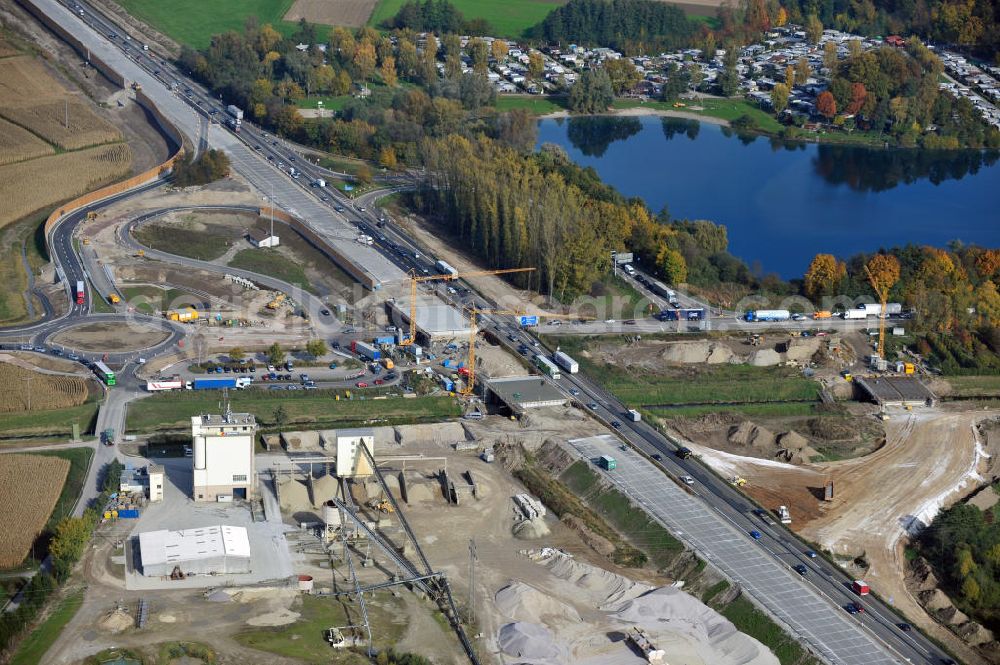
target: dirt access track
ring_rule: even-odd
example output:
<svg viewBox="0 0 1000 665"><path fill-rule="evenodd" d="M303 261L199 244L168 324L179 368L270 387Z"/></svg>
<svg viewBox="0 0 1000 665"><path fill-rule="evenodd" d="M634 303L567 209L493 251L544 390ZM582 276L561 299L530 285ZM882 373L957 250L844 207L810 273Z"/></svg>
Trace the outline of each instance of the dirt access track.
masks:
<svg viewBox="0 0 1000 665"><path fill-rule="evenodd" d="M790 528L845 562L863 554L869 564L868 570L853 570L863 575L875 591L936 638L959 650L956 637L931 619L905 587L906 563L904 550L908 535L930 523L941 508L951 505L976 489L996 458L996 451L987 451L975 428L979 421L1000 415L998 411L975 411L957 404L946 407L890 412L885 444L872 454L851 460L795 466L783 463L728 454L692 444L703 460L724 476L740 475L749 481L745 491L766 508L788 505L793 521ZM825 482L834 482L834 501L822 501ZM969 662L979 662L969 655Z"/></svg>

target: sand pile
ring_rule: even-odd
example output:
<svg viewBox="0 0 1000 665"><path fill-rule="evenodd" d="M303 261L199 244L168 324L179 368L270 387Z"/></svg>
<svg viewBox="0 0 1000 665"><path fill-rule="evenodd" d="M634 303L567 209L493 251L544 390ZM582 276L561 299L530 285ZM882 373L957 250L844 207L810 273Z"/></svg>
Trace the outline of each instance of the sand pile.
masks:
<svg viewBox="0 0 1000 665"><path fill-rule="evenodd" d="M789 431L778 436L776 443L778 449L778 457L784 461L796 464L808 463L812 457L819 456L820 453L810 446L808 440L794 431Z"/></svg>
<svg viewBox="0 0 1000 665"><path fill-rule="evenodd" d="M728 434L728 441L735 446L751 447L761 450L770 451L774 449L775 443L775 436L772 432L749 421L744 421L738 425L730 427Z"/></svg>
<svg viewBox="0 0 1000 665"><path fill-rule="evenodd" d="M651 589L648 585L642 584L625 577L597 567L582 563L558 551L544 563L554 576L574 584L580 600L593 607L597 607L635 597L644 593Z"/></svg>
<svg viewBox="0 0 1000 665"><path fill-rule="evenodd" d="M640 625L654 635L662 631L686 635L698 641L701 651L707 651L705 661L717 665L777 665L779 661L766 647L756 640L736 630L732 623L684 591L671 587L663 587L648 592L639 597L623 601L605 608L618 620Z"/></svg>
<svg viewBox="0 0 1000 665"><path fill-rule="evenodd" d="M311 503L307 486L300 480L289 477L281 477L278 483L280 502L280 506L283 512L295 512L311 509Z"/></svg>
<svg viewBox="0 0 1000 665"><path fill-rule="evenodd" d="M713 347L718 346L717 344L699 340L697 341L684 341L667 344L664 349L660 352L659 357L664 361L674 363L705 363L714 350Z"/></svg>
<svg viewBox="0 0 1000 665"><path fill-rule="evenodd" d="M534 623L520 622L506 624L501 627L498 640L501 650L509 656L529 659L534 663L558 665L566 662L566 649L556 642L552 633L545 627Z"/></svg>
<svg viewBox="0 0 1000 665"><path fill-rule="evenodd" d="M116 609L104 615L98 622L98 627L102 630L111 633L119 633L133 627L134 623L134 619L126 610Z"/></svg>
<svg viewBox="0 0 1000 665"><path fill-rule="evenodd" d="M497 591L494 598L498 610L505 616L517 621L539 623L550 625L554 623L577 623L581 621L581 617L575 609L561 602L550 594L546 594L523 582L515 581L508 584Z"/></svg>
<svg viewBox="0 0 1000 665"><path fill-rule="evenodd" d="M542 518L536 518L531 520L524 520L516 524L513 529L513 534L520 539L529 540L538 539L550 535L551 531Z"/></svg>
<svg viewBox="0 0 1000 665"><path fill-rule="evenodd" d="M781 357L779 353L773 349L759 349L752 354L749 360L749 364L756 366L773 366L779 364L781 361Z"/></svg>
<svg viewBox="0 0 1000 665"><path fill-rule="evenodd" d="M313 480L313 495L316 508L322 506L324 502L338 495L337 493L338 487L338 483L335 477L329 475L325 475Z"/></svg>

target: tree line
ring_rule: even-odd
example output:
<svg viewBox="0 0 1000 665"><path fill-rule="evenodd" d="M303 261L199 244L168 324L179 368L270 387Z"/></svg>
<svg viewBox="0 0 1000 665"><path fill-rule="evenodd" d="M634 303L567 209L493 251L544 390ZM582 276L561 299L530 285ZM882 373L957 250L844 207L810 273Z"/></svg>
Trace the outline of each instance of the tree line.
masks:
<svg viewBox="0 0 1000 665"><path fill-rule="evenodd" d="M51 562L51 572L37 572L21 591L21 602L17 610L0 614L0 653L7 652L18 638L23 636L39 616L54 592L69 579L73 567L83 554L93 532L100 520L98 509L104 505L111 493L119 489L122 465L114 460L106 469L101 493L94 505L88 508L80 518L66 516L57 523L48 546L48 552Z"/></svg>
<svg viewBox="0 0 1000 665"><path fill-rule="evenodd" d="M431 32L439 35L448 34L477 35L481 36L493 34L493 28L485 19L477 18L467 20L459 9L447 0L408 0L392 18L383 22L383 27L396 30L408 29L414 32Z"/></svg>
<svg viewBox="0 0 1000 665"><path fill-rule="evenodd" d="M530 31L531 37L567 46L571 43L593 46L611 47L624 53L632 55L673 50L689 45L696 32L696 24L677 6L652 0L572 0L555 9Z"/></svg>
<svg viewBox="0 0 1000 665"><path fill-rule="evenodd" d="M825 2L813 0L785 0L782 4L790 21L802 24L812 15L825 26L867 36L899 34L905 36L916 35L927 41L956 45L967 48L979 56L995 62L1000 50L1000 5L994 0L923 0L919 2L894 0L836 0Z"/></svg>
<svg viewBox="0 0 1000 665"><path fill-rule="evenodd" d="M230 171L230 160L223 150L210 149L202 152L197 158L192 159L189 153L185 153L182 159L173 166L173 184L179 187L184 187L207 184L228 176Z"/></svg>
<svg viewBox="0 0 1000 665"><path fill-rule="evenodd" d="M1000 510L996 506L984 512L977 507L966 503L960 503L938 514L933 521L916 539L920 553L930 562L947 593L961 610L994 631L1000 630ZM993 491L1000 491L1000 486L994 485Z"/></svg>

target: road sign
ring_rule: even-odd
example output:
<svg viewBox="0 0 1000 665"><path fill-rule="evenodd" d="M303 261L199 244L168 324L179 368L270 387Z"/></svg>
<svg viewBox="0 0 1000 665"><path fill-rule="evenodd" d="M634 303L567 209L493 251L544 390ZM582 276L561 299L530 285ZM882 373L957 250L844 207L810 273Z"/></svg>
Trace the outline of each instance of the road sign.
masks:
<svg viewBox="0 0 1000 665"><path fill-rule="evenodd" d="M519 316L519 325L523 327L537 326L539 321L539 316Z"/></svg>
<svg viewBox="0 0 1000 665"><path fill-rule="evenodd" d="M620 264L631 263L634 257L632 252L618 252L613 254L613 259L616 264Z"/></svg>

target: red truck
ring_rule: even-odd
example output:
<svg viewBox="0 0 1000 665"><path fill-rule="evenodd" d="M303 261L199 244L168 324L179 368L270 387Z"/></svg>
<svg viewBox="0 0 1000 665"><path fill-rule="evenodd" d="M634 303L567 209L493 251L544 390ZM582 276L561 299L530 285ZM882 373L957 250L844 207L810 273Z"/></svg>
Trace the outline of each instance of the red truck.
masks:
<svg viewBox="0 0 1000 665"><path fill-rule="evenodd" d="M81 305L85 303L85 293L84 282L78 280L76 283L76 304Z"/></svg>
<svg viewBox="0 0 1000 665"><path fill-rule="evenodd" d="M865 581L861 580L853 580L851 587L854 592L860 596L864 596L870 594L870 587Z"/></svg>

